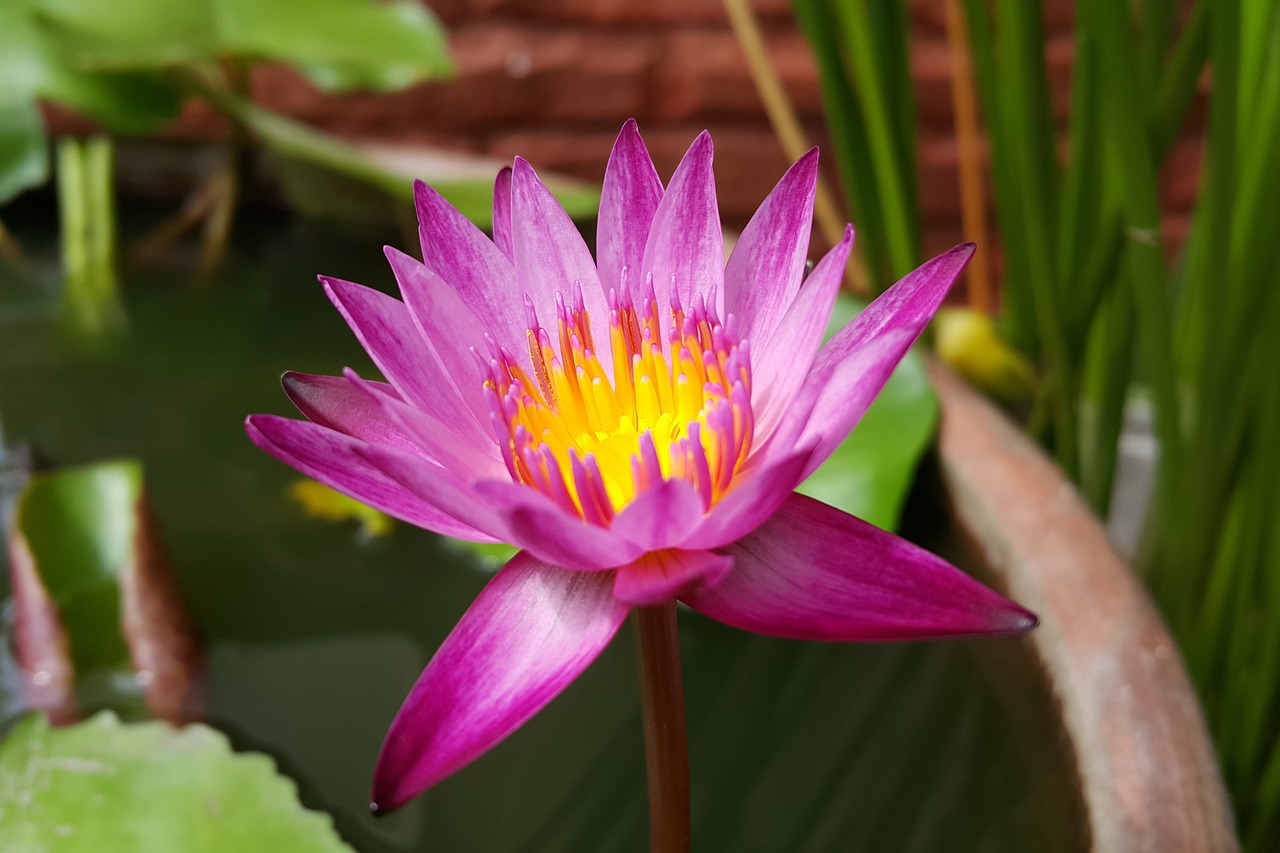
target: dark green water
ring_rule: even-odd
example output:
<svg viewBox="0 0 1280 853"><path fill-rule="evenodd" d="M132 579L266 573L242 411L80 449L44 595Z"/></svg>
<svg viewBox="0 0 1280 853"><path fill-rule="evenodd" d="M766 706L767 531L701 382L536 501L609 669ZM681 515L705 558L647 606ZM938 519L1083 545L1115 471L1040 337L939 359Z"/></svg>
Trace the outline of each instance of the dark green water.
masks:
<svg viewBox="0 0 1280 853"><path fill-rule="evenodd" d="M0 270L0 413L9 442L26 442L42 462L65 465L127 455L144 460L155 507L180 581L210 652L208 719L228 731L239 748L268 752L299 782L306 804L333 813L344 836L360 850L639 851L646 849L646 798L633 647L628 632L559 700L493 752L393 816L375 820L366 814L368 782L383 732L420 669L483 584L492 568L432 535L400 524L389 537L366 541L354 526L310 520L286 494L297 475L252 447L240 426L247 412L291 412L276 379L286 369L333 374L348 364L371 376L372 369L314 279L321 272L393 289L376 242L272 216L242 224L248 236L219 280L202 289L183 271L126 277L127 333L103 350L71 345L58 329L58 277L47 269ZM1047 830L1053 792L1012 733L1026 710L1006 698L1027 693L993 681L1011 641L856 647L798 643L747 635L686 612L681 622L691 743L695 851L989 851L1075 849Z"/></svg>

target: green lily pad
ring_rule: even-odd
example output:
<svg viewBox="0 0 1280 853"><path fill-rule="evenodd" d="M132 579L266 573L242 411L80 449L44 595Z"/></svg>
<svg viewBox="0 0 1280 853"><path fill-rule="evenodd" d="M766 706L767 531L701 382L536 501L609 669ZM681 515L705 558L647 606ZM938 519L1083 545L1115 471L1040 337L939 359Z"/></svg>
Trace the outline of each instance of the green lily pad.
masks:
<svg viewBox="0 0 1280 853"><path fill-rule="evenodd" d="M127 725L105 712L79 725L53 729L41 715L31 715L22 720L0 745L0 850L72 853L116 850L263 853L347 851L327 815L305 809L298 803L295 783L277 773L274 763L264 755L233 752L224 735L202 724L179 729L157 722Z"/></svg>
<svg viewBox="0 0 1280 853"><path fill-rule="evenodd" d="M886 529L895 529L921 457L932 442L938 423L939 409L936 396L926 377L920 356L913 349L903 360L855 430L797 490ZM860 311L860 304L852 298L843 296L837 301L828 329L829 335L846 325Z"/></svg>
<svg viewBox="0 0 1280 853"><path fill-rule="evenodd" d="M73 716L77 698L83 705L117 704L117 698L130 708L134 695L143 694L152 713L170 719L183 718L192 696L194 680L200 666L200 650L184 605L164 556L146 502L141 463L123 459L34 476L18 501L9 544L18 661L31 679L30 698L33 704L53 710L61 717Z"/></svg>

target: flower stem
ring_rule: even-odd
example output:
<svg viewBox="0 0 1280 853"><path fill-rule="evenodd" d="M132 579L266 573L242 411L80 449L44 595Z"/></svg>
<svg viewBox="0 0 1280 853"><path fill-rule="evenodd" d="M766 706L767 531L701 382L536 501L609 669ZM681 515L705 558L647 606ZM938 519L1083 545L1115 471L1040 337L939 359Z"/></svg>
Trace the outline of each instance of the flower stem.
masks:
<svg viewBox="0 0 1280 853"><path fill-rule="evenodd" d="M686 853L690 848L689 784L685 713L675 601L634 609L632 619L637 643L641 683L641 699L648 782L650 825L650 850L654 853Z"/></svg>

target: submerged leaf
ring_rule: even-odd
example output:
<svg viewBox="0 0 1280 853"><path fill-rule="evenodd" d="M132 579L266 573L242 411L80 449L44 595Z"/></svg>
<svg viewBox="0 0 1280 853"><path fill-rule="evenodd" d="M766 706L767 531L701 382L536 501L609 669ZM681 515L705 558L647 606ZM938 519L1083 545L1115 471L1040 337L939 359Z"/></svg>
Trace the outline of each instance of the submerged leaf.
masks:
<svg viewBox="0 0 1280 853"><path fill-rule="evenodd" d="M28 715L0 744L0 849L19 851L56 850L64 852L117 850L227 851L285 853L292 851L348 851L327 815L307 810L298 803L295 783L279 774L266 755L233 753L223 734L201 724L179 729L157 722L126 725L107 712L77 725L53 729L41 715Z"/></svg>

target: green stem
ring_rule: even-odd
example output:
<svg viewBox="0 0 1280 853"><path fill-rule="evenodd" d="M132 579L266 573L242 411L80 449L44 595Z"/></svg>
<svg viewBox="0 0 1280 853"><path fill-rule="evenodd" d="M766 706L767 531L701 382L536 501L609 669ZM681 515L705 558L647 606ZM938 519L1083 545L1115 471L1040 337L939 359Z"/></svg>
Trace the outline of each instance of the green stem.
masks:
<svg viewBox="0 0 1280 853"><path fill-rule="evenodd" d="M635 609L631 616L637 642L641 683L642 714L647 767L650 816L650 850L654 853L687 853L690 847L689 782L685 713L675 602Z"/></svg>

